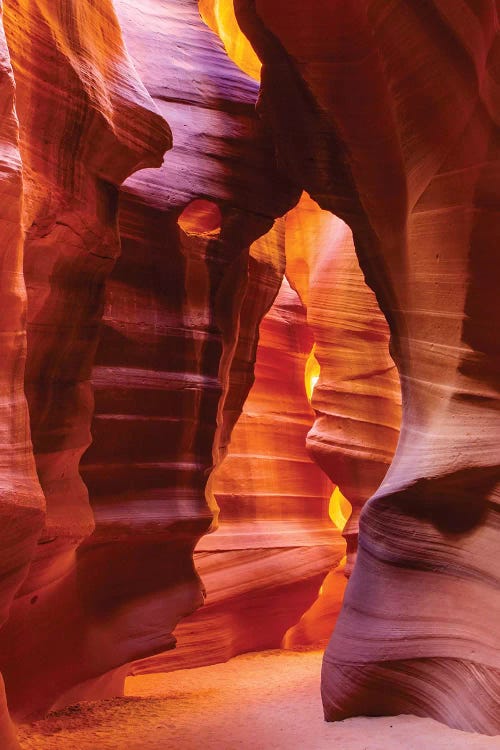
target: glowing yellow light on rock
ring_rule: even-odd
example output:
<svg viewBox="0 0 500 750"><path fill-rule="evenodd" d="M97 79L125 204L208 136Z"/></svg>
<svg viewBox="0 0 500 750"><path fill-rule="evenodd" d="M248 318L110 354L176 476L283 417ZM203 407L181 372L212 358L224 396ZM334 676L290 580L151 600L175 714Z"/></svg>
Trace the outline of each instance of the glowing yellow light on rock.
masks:
<svg viewBox="0 0 500 750"><path fill-rule="evenodd" d="M336 527L342 532L352 512L352 505L342 494L339 488L336 487L331 496L329 506L329 516Z"/></svg>
<svg viewBox="0 0 500 750"><path fill-rule="evenodd" d="M220 231L222 218L220 210L216 203L202 199L195 199L185 207L178 219L178 224L186 234L195 234L199 235L216 234Z"/></svg>
<svg viewBox="0 0 500 750"><path fill-rule="evenodd" d="M334 490L330 498L329 505L329 515L331 520L338 530L342 532L352 512L352 505L343 495L337 485ZM315 355L316 344L314 344L312 349L306 362L305 371L305 387L308 400L311 402L314 390L320 376L320 365Z"/></svg>
<svg viewBox="0 0 500 750"><path fill-rule="evenodd" d="M260 82L261 63L250 43L241 31L235 16L233 0L199 0L199 10L204 21L220 38L230 59L248 75L254 79Z"/></svg>
<svg viewBox="0 0 500 750"><path fill-rule="evenodd" d="M305 373L305 387L308 400L311 402L312 396L320 375L320 366L318 361L315 356L315 351L316 345L314 345L306 362Z"/></svg>

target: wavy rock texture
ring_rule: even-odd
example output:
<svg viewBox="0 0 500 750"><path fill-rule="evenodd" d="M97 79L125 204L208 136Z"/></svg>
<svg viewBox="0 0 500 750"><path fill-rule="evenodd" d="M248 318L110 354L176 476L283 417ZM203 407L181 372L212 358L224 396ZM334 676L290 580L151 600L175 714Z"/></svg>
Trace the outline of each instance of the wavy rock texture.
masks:
<svg viewBox="0 0 500 750"><path fill-rule="evenodd" d="M180 623L176 631L177 648L160 659L135 663L133 673L183 668L222 661L242 652L279 647L287 630L296 623L315 598L325 575L343 557L345 544L327 514L331 484L321 470L310 460L305 447L306 435L314 417L306 396L304 378L305 365L312 343L303 308L297 295L284 280L275 302L261 324L255 368L255 381L233 433L227 456L212 477L212 488L221 511L219 530L200 539L195 554L196 567L208 592L205 607ZM251 255L259 251L260 240L251 248ZM281 231L281 242L284 247L284 235Z"/></svg>
<svg viewBox="0 0 500 750"><path fill-rule="evenodd" d="M28 350L25 385L30 412L36 468L47 503L47 519L26 580L13 605L0 644L0 659L14 716L46 708L68 687L99 672L93 639L98 640L101 652L106 653L116 636L97 633L77 562L77 547L94 527L86 489L78 473L78 461L89 444L92 403L90 380L104 298L104 281L111 270L119 250L117 222L117 186L128 174L143 166L161 164L163 152L170 144L170 133L136 74L124 47L111 2L37 2L11 0L4 4L4 22L14 70L24 177L23 222L25 228L24 271L28 294ZM18 252L16 273L17 317L21 315L22 288ZM35 482L29 456L24 457L26 481ZM17 333L17 346L21 355L24 337ZM18 430L27 421L19 411ZM18 380L23 370L18 362ZM6 262L14 270L12 258Z"/></svg>
<svg viewBox="0 0 500 750"><path fill-rule="evenodd" d="M387 350L386 316L403 395L402 433L390 470L360 515L359 554L322 673L326 718L402 712L430 716L462 729L500 733L498 508L499 504L497 291L498 279L498 7L493 0L410 0L335 2L234 0L239 22L263 61L258 120L254 109L259 85L230 61L218 36L201 20L196 0L116 0L117 17L111 0L4 0L0 56L1 285L0 334L5 345L0 375L2 441L0 662L11 712L16 719L82 699L120 693L126 672L200 664L253 648L273 647L313 598L325 571L343 556L344 544L326 516L330 477L354 505L348 537L347 573L352 565L360 508L381 481L396 444L399 384ZM201 11L240 67L257 77L260 65L237 34L230 5L222 0L202 0ZM342 564L329 575L317 600L292 631L295 642L303 642L336 611L344 581ZM302 385L313 337L322 372L312 399L317 418L307 443L325 475L308 459L302 442L313 418ZM209 594L207 607L178 628L184 645L175 656L168 654L177 622L202 604L203 590L193 564L193 548L206 531L217 529L218 495L223 521L219 531L205 538L195 554ZM17 747L2 685L0 689L0 745ZM281 222L304 188L324 210L306 199ZM282 289L266 320L257 353L259 324ZM256 357L256 381L239 424L234 428L253 382ZM286 251L290 284L282 283ZM366 282L354 258L351 232Z"/></svg>
<svg viewBox="0 0 500 750"><path fill-rule="evenodd" d="M254 384L233 434L228 455L214 476L214 489L226 528L202 542L220 544L224 534L252 535L254 522L261 522L266 532L284 540L276 546L286 546L287 535L291 541L317 537L319 543L326 541L334 532L328 513L328 501L332 488L328 480L309 458L305 449L305 437L315 416L306 397L305 378L306 361L313 343L311 332L307 324L305 311L297 294L284 278L280 291L260 328Z"/></svg>
<svg viewBox="0 0 500 750"><path fill-rule="evenodd" d="M347 541L347 575L351 572L356 554L359 515L364 504L379 486L387 471L397 445L401 415L400 385L395 365L389 354L389 328L371 289L367 286L357 260L350 230L345 222L321 208L304 193L298 206L288 214L286 234L287 274L299 291L307 307L307 318L315 339L315 355L320 366L319 377L311 400L317 417L307 437L308 451L352 505L352 512L343 531Z"/></svg>
<svg viewBox="0 0 500 750"><path fill-rule="evenodd" d="M2 343L2 356L0 368L0 431L2 438L0 448L1 475L0 486L0 513L2 532L0 555L0 626L6 621L13 598L25 577L43 521L45 503L36 473L29 428L29 418L23 384L26 353L26 293L22 270L23 254L21 224L22 214L22 169L19 148L18 122L14 103L15 87L9 53L2 23L2 8L0 3L0 106L2 113L2 126L0 134L0 235L2 239L0 257L2 272L0 276L0 336ZM0 675L0 744L8 750L17 746L7 707L3 680Z"/></svg>
<svg viewBox="0 0 500 750"><path fill-rule="evenodd" d="M500 643L496 626L500 613L500 572L498 558L499 455L498 446L498 327L493 325L498 289L498 62L500 46L496 3L443 0L416 4L411 2L299 3L271 3L236 0L239 20L264 62L261 112L274 131L281 164L318 202L350 224L362 267L390 324L392 352L400 374L403 397L403 421L397 453L384 482L361 514L358 557L335 633L324 658L323 699L328 720L358 714L411 713L430 716L458 728L492 734L500 732Z"/></svg>
<svg viewBox="0 0 500 750"><path fill-rule="evenodd" d="M397 370L388 352L389 330L372 291L366 284L357 260L350 230L344 222L329 212L321 209L305 192L298 205L286 215L287 275L307 307L307 320L315 338L314 353L319 375L311 398L316 418L307 438L307 449L337 487L330 500L330 515L347 540L347 558L325 578L317 599L285 637L286 647L295 647L305 643L326 645L341 609L347 577L352 572L357 550L358 520L363 505L378 487L387 471L397 444L401 412L401 398Z"/></svg>
<svg viewBox="0 0 500 750"><path fill-rule="evenodd" d="M112 4L12 2L6 7L6 26L15 69L25 180L23 224L27 227L24 270L29 294L27 383L37 473L47 499L47 520L29 576L11 609L0 650L12 714L18 718L83 698L119 692L129 663L174 646L171 632L180 618L202 604L202 590L192 562L192 547L212 522L215 509L205 502L205 487L212 466L222 455L251 384L258 325L280 287L284 266L283 243L264 242L250 263L247 249L297 197L275 170L273 148L253 110L258 88L228 60L218 39L200 20L195 2L143 5L122 2L119 9L134 63L125 51ZM142 172L137 180L129 180L120 200L117 186L137 169L161 164L163 151L170 145L170 131L160 112L170 121L178 137L164 170ZM91 376L95 390L94 443L79 473L79 460L91 441L89 429L94 410ZM119 254L118 205L123 254L105 294L105 283ZM160 74L157 61L166 60Z"/></svg>
<svg viewBox="0 0 500 750"><path fill-rule="evenodd" d="M28 353L25 388L29 404L37 473L47 500L47 518L29 574L13 605L0 642L0 664L5 676L11 711L17 719L82 699L120 693L129 663L173 647L176 621L203 603L202 588L193 566L192 551L199 537L213 524L217 509L206 487L209 473L226 452L230 434L252 383L258 326L280 288L284 267L284 244L277 228L249 255L249 248L299 196L276 170L273 145L254 112L258 86L229 61L219 39L201 20L196 2L119 2L118 8L133 60L125 50L118 20L110 3L9 0L5 20L16 80L24 177L24 270L28 291ZM17 583L40 526L40 512L26 520L24 561L18 556ZM29 447L21 392L15 416L29 481ZM18 275L14 297L18 295L17 379L22 378L22 290ZM160 165L172 138L167 119L177 140L162 170L143 170ZM43 502L31 462L34 502ZM12 86L6 62L8 108L12 109ZM143 171L119 193L118 186L138 169ZM120 234L123 252L106 290L105 284L120 253ZM94 442L79 471L80 459L91 443L91 419Z"/></svg>
<svg viewBox="0 0 500 750"><path fill-rule="evenodd" d="M207 482L213 467L225 456L230 434L252 383L258 325L278 292L284 269L284 247L279 227L270 232L275 216L283 213L298 195L276 171L273 146L254 113L258 87L228 59L218 38L201 20L196 2L149 2L141 5L123 0L116 4L128 47L138 72L174 134L174 145L160 170L144 170L126 181L120 197L120 229L123 252L108 285L101 339L94 368L95 410L93 442L82 463L82 474L89 489L96 530L79 548L79 569L96 622L114 637L116 646L108 651L110 693L123 681L123 664L165 652L176 643L171 633L179 619L203 603L199 579L193 568L193 546L215 521L218 510ZM102 679L95 686L87 684L62 697L59 702L104 692ZM249 245L266 232L266 237L258 242L249 256ZM160 668L164 657L152 661Z"/></svg>

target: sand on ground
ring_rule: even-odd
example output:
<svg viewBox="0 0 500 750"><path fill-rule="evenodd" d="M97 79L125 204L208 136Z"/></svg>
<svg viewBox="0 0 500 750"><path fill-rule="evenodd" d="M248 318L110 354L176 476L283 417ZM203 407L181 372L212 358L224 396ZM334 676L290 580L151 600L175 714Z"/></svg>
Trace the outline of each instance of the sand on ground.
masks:
<svg viewBox="0 0 500 750"><path fill-rule="evenodd" d="M332 724L324 723L319 690L322 653L318 651L295 652L274 651L241 655L226 663L201 668L127 678L126 697L101 702L83 703L53 714L41 721L19 727L22 750L327 750L500 750L500 737L487 737L453 730L432 720L408 716L388 718L358 718Z"/></svg>

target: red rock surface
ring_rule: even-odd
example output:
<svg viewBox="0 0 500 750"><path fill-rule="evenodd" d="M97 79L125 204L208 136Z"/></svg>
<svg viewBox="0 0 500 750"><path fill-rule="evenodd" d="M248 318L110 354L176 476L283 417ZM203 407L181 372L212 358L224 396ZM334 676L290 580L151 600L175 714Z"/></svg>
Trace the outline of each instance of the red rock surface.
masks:
<svg viewBox="0 0 500 750"><path fill-rule="evenodd" d="M332 487L326 476L311 460L306 450L306 434L315 419L306 395L304 376L306 361L313 342L304 309L297 295L284 280L276 300L260 326L254 382L240 418L233 431L227 456L212 477L211 487L220 508L219 530L200 539L193 558L207 592L206 606L181 622L175 632L177 648L165 655L134 664L133 673L177 669L222 661L242 652L279 647L288 629L294 626L315 599L327 572L338 563L345 549L342 538L329 517L328 508ZM251 247L252 256L259 252L261 239ZM309 632L301 644L316 640ZM284 247L284 235L281 230L281 242ZM335 597L339 606L341 597Z"/></svg>
<svg viewBox="0 0 500 750"><path fill-rule="evenodd" d="M151 3L144 7L146 23L138 23L136 3L124 2L117 4L128 45L141 76L177 138L160 171L144 171L126 182L121 198L120 224L123 253L108 287L103 330L93 375L96 398L94 441L83 462L82 472L90 492L97 530L79 549L83 561L87 558L95 574L110 556L118 560L102 592L103 603L117 590L122 592L129 635L128 662L150 656L175 645L171 633L178 620L201 604L199 580L193 569L192 550L200 535L208 530L217 508L206 485L212 468L224 457L231 432L252 383L258 325L279 289L284 268L284 249L278 226L261 240L249 257L250 243L271 228L274 216L286 210L294 195L276 171L273 149L254 112L257 85L228 60L217 37L202 22L195 2ZM131 568L135 576L135 589L130 586ZM178 48L177 56L162 52ZM201 647L198 659L207 659ZM160 669L164 656L154 662Z"/></svg>
<svg viewBox="0 0 500 750"><path fill-rule="evenodd" d="M319 365L319 376L311 400L317 418L307 436L307 446L311 455L350 502L352 510L343 532L347 542L347 575L352 569L356 552L359 515L364 504L379 486L387 471L397 445L401 414L399 380L395 365L389 354L389 328L372 291L366 284L357 260L350 230L344 221L319 207L305 192L298 205L287 215L286 236L287 275L299 292L307 307L307 319L315 342L314 353Z"/></svg>
<svg viewBox="0 0 500 750"><path fill-rule="evenodd" d="M0 163L1 405L0 672L0 746L17 748L7 704L15 720L82 699L119 693L126 673L219 661L243 650L314 641L337 616L344 585L344 543L327 514L332 483L337 486L329 510L341 527L340 489L351 504L346 572L354 563L359 519L359 553L323 670L323 700L328 720L364 713L412 712L484 733L500 732L500 644L495 626L500 614L498 546L498 342L496 320L498 285L498 6L491 0L430 0L425 2L234 0L194 0L3 0L0 42ZM208 593L207 606L178 626L179 652L171 652L176 624L202 604L200 572ZM310 408L303 378L311 381L312 345L320 369ZM397 452L385 477L399 435L399 382L388 348L388 331L402 389L403 417ZM263 68L237 28L237 19L263 62Z"/></svg>
<svg viewBox="0 0 500 750"><path fill-rule="evenodd" d="M191 558L194 544L212 522L216 507L204 493L210 471L224 456L232 429L252 383L258 325L280 287L284 268L284 248L275 229L249 259L249 247L299 195L276 171L273 146L254 112L258 86L229 61L217 36L201 21L196 2L142 4L123 2L117 6L133 61L124 49L120 28L111 4L25 2L12 1L5 5L5 22L15 71L24 175L23 196L19 180L17 197L18 225L9 253L20 263L20 207L23 199L29 342L26 380L37 472L47 500L47 519L29 575L11 608L0 642L0 662L6 678L11 710L16 719L85 697L117 692L130 662L173 646L172 630L179 619L202 603L202 589ZM27 489L30 481L34 511L27 523L7 604L19 582L40 527L42 500L26 430L26 408L18 385L18 402L9 411L16 421ZM167 118L178 136L163 170L143 172L118 195L118 185L137 169L161 164L163 151L171 145ZM23 330L19 319L15 375L6 379L11 393L22 380ZM6 100L12 111L12 85L6 61ZM20 319L23 290L18 278L15 292ZM106 289L104 284L120 254L120 234L123 253ZM91 420L94 442L79 471L79 461L91 442ZM15 150L14 120L9 144Z"/></svg>
<svg viewBox="0 0 500 750"><path fill-rule="evenodd" d="M307 359L313 344L313 337L306 318L306 312L297 294L285 278L273 305L261 324L255 369L255 381L234 431L227 457L214 476L213 489L220 507L224 525L217 534L205 539L203 543L221 543L225 527L231 526L231 532L243 536L251 534L256 521L261 522L267 533L284 539L275 546L287 546L286 539L297 542L301 534L312 539L317 535L318 543L327 540L334 531L328 513L328 502L332 489L330 482L311 460L306 451L306 436L315 416L306 395L305 373ZM297 533L291 531L297 523Z"/></svg>
<svg viewBox="0 0 500 750"><path fill-rule="evenodd" d="M2 272L0 276L0 335L2 343L2 355L0 369L0 426L1 434L0 459L2 468L0 486L0 513L2 532L0 551L0 626L8 617L13 598L25 578L43 520L44 500L36 473L29 428L29 419L23 384L26 350L26 293L22 271L23 255L21 226L22 216L22 168L19 150L18 124L14 101L15 89L9 53L3 29L0 25L0 105L2 113L2 126L0 132L0 188L1 192L0 213L0 259ZM8 713L3 680L0 675L0 739L2 747L8 750L17 746Z"/></svg>
<svg viewBox="0 0 500 750"><path fill-rule="evenodd" d="M496 4L441 0L422 4L365 0L356 3L236 1L241 23L264 62L260 113L273 128L281 164L322 205L351 225L361 265L390 324L392 352L401 378L403 397L402 430L396 456L384 481L361 516L359 554L339 621L324 661L323 694L326 718L335 719L361 713L414 713L434 717L455 727L493 734L500 732L500 645L496 626L500 612L497 517L498 507L498 327L493 324L498 296L498 25Z"/></svg>
<svg viewBox="0 0 500 750"><path fill-rule="evenodd" d="M38 474L47 499L47 521L29 576L12 608L0 645L0 660L6 679L11 709L16 718L75 700L118 690L128 663L173 646L172 631L179 618L202 604L201 585L193 567L192 547L212 522L212 510L205 500L205 485L213 463L218 461L251 383L257 325L280 287L284 258L268 244L252 266L252 281L261 292L243 321L239 321L249 281L248 247L292 201L293 194L275 171L273 150L253 110L258 88L226 58L218 39L199 18L196 2L144 4L120 3L118 9L133 62L124 50L119 25L110 6L66 2L56 8L41 2L6 5L6 24L15 68L25 179L25 272L29 296L29 347L26 381ZM166 119L179 136L163 168L129 180L120 199L116 186L138 167L159 166L171 136ZM105 283L120 252L117 217L119 204L122 254L105 293ZM89 429L93 417L93 444L82 465L82 482L77 465L91 441ZM213 214L196 211L198 199L211 202ZM30 50L29 66L19 58L23 49ZM232 407L223 420L224 401Z"/></svg>
<svg viewBox="0 0 500 750"><path fill-rule="evenodd" d="M78 472L79 459L89 444L93 402L90 380L104 298L104 283L119 252L117 224L117 185L137 168L161 164L163 152L170 144L170 131L137 76L123 45L120 30L110 2L92 3L12 2L4 3L4 23L14 71L23 173L24 276L28 293L28 350L25 384L30 413L36 469L47 503L46 523L31 562L30 571L10 611L0 644L0 661L6 682L10 707L15 717L48 706L73 683L95 676L100 667L92 661L92 616L77 565L77 548L94 526L86 488ZM23 375L18 358L18 377Z"/></svg>

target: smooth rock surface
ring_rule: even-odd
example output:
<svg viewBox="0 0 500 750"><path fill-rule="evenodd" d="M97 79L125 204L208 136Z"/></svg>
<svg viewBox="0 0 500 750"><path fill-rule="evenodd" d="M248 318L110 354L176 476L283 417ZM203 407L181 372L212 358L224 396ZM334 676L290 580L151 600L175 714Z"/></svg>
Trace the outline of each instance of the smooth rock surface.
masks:
<svg viewBox="0 0 500 750"><path fill-rule="evenodd" d="M310 454L353 507L343 531L347 543L347 576L352 570L356 556L359 516L363 505L378 488L388 469L397 446L401 416L401 393L396 367L389 353L389 328L371 289L367 286L356 257L351 230L342 220L323 209L304 192L298 205L286 217L286 238L287 277L298 291L307 308L307 320L314 338L314 354L319 366L319 376L310 401L317 418L307 436L307 447Z"/></svg>
<svg viewBox="0 0 500 750"><path fill-rule="evenodd" d="M24 374L26 355L26 292L23 275L22 212L23 193L21 156L19 150L19 129L15 103L15 85L9 52L3 28L0 3L0 106L2 113L2 124L0 132L0 265L0 339L2 346L0 369L0 463L1 467L0 490L1 543L0 548L0 627L8 617L13 598L28 573L28 568L44 518L45 502L37 476L31 441L28 410L24 390ZM0 742L5 750L17 747L13 729L8 712L3 679L0 674Z"/></svg>
<svg viewBox="0 0 500 750"><path fill-rule="evenodd" d="M284 250L279 223L272 229L274 217L285 211L296 195L275 168L273 146L255 114L256 84L228 59L218 38L201 20L196 2L148 2L141 5L125 0L116 6L135 69L172 130L174 142L161 169L143 170L127 180L119 197L119 226L123 250L107 286L100 342L92 375L95 397L92 445L82 461L81 474L88 488L96 529L78 549L78 571L97 633L94 644L101 651L101 634L114 638L103 663L99 658L97 679L77 685L58 699L58 706L79 698L119 693L128 664L160 655L158 664L175 642L172 632L179 621L202 604L205 585L193 564L193 548L204 532L216 527L218 510L212 495L210 473L225 455L230 436L252 382L258 327L279 289L284 268ZM200 647L201 663L207 658Z"/></svg>
<svg viewBox="0 0 500 750"><path fill-rule="evenodd" d="M201 0L3 0L0 40L0 290L0 433L0 626L0 747L17 748L7 705L16 721L85 699L118 695L129 672L207 663L252 648L311 642L337 617L346 574L354 563L359 525L359 553L323 667L323 699L327 720L362 714L416 713L465 730L500 733L499 422L498 418L499 74L498 3L491 0L355 0L349 3L326 0ZM173 653L175 625L200 606L207 591L207 607L179 626L180 651ZM252 53L238 29L237 22L256 48Z"/></svg>
<svg viewBox="0 0 500 750"><path fill-rule="evenodd" d="M28 293L27 322L28 339L25 387L29 408L36 469L47 504L46 523L31 561L29 574L15 600L0 639L0 663L7 687L9 706L15 717L50 707L57 696L80 679L94 676L99 667L93 663L91 639L91 612L87 610L77 570L76 549L95 526L86 489L78 471L79 458L89 445L93 403L90 378L103 306L104 284L119 251L117 220L118 185L137 168L161 165L163 153L170 144L170 131L137 76L124 45L111 1L55 3L42 1L14 0L4 3L4 24L14 72L23 178L24 277ZM22 277L18 270L18 289Z"/></svg>
<svg viewBox="0 0 500 750"><path fill-rule="evenodd" d="M350 225L363 272L390 324L392 354L399 370L403 398L402 437L387 476L361 515L358 559L346 593L346 600L324 662L323 693L326 718L339 719L358 714L412 712L438 719L454 727L492 734L500 732L500 644L497 624L500 614L499 526L499 346L497 325L499 276L498 203L499 96L498 91L498 5L494 2L439 0L418 4L401 0L386 4L371 0L350 3L235 0L239 22L263 61L260 113L273 129L281 166L321 204Z"/></svg>
<svg viewBox="0 0 500 750"><path fill-rule="evenodd" d="M207 592L205 606L179 623L175 631L176 650L133 664L132 673L177 669L222 661L242 652L280 647L285 635L315 600L323 580L344 554L345 543L329 517L328 508L332 487L326 476L313 462L306 451L306 434L315 419L306 395L305 367L312 341L304 310L297 295L285 279L271 309L261 323L255 366L255 380L233 432L226 457L212 476L211 487L220 508L219 528L199 541L194 556L196 568ZM309 631L298 644L316 642L315 634ZM340 606L341 596L335 596L336 605ZM258 248L252 246L251 253L256 255ZM330 618L330 632L335 620Z"/></svg>

